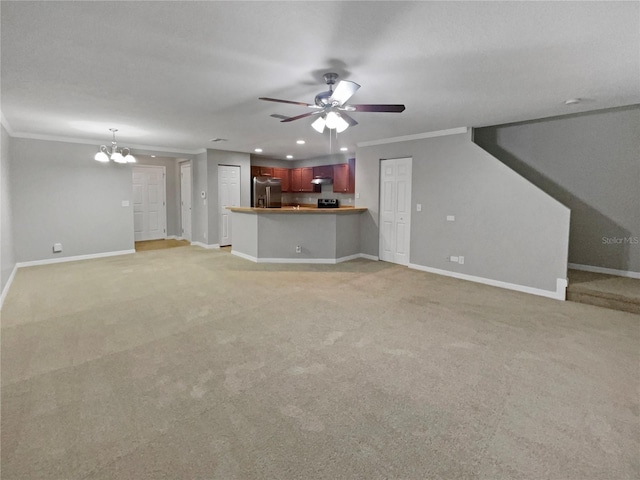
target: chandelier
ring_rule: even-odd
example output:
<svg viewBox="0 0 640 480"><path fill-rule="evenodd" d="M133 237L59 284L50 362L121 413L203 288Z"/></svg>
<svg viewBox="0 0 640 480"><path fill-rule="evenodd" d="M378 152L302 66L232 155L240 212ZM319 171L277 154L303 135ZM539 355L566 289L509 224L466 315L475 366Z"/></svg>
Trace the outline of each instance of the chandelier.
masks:
<svg viewBox="0 0 640 480"><path fill-rule="evenodd" d="M135 157L130 154L130 148L118 148L116 143L115 134L118 130L114 128L109 128L113 135L111 150L105 145L100 146L100 151L96 154L94 158L96 161L105 162L112 160L117 163L135 163L136 161Z"/></svg>

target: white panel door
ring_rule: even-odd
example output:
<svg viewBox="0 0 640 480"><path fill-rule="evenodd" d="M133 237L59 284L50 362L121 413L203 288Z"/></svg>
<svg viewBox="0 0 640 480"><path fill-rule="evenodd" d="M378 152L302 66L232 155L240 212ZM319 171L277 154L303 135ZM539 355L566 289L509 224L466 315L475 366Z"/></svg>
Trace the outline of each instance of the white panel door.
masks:
<svg viewBox="0 0 640 480"><path fill-rule="evenodd" d="M165 167L151 166L134 166L133 171L133 197L134 219L134 237L135 241L151 240L165 238L166 234L166 213L165 190Z"/></svg>
<svg viewBox="0 0 640 480"><path fill-rule="evenodd" d="M231 212L225 208L228 206L240 206L240 166L224 166L220 165L218 168L218 183L219 227L219 246L226 246L232 244L232 235Z"/></svg>
<svg viewBox="0 0 640 480"><path fill-rule="evenodd" d="M181 183L181 226L182 238L191 241L192 237L192 231L191 227L192 217L192 186L191 165L188 163L182 163L180 167Z"/></svg>
<svg viewBox="0 0 640 480"><path fill-rule="evenodd" d="M379 258L384 261L396 263L407 266L409 262L410 227L411 215L411 183L412 161L411 157L398 159L382 160L380 170L380 193Z"/></svg>

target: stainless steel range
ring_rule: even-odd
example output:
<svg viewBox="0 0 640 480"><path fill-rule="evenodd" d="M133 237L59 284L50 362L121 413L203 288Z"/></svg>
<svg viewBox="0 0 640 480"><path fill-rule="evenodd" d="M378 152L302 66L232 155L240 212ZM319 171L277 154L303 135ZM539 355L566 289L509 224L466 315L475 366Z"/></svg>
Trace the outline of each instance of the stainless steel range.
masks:
<svg viewBox="0 0 640 480"><path fill-rule="evenodd" d="M339 208L339 203L338 199L318 199L317 208Z"/></svg>

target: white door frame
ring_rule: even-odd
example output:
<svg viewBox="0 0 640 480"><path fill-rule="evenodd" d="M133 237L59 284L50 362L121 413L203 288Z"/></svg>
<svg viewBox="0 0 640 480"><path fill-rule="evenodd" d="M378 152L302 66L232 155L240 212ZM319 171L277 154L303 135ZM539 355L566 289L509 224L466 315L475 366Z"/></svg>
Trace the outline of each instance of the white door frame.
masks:
<svg viewBox="0 0 640 480"><path fill-rule="evenodd" d="M180 163L180 198L181 232L181 238L192 241L192 215L193 199L192 170L191 161ZM184 188L185 182L189 186L188 191ZM188 177L187 179L183 178L184 173L187 173ZM186 206L184 201L188 202Z"/></svg>
<svg viewBox="0 0 640 480"><path fill-rule="evenodd" d="M403 157L392 159L381 159L379 174L379 219L378 223L379 233L379 259L407 266L409 262L410 252L410 240L412 201L411 197L412 169L412 157Z"/></svg>
<svg viewBox="0 0 640 480"><path fill-rule="evenodd" d="M167 231L166 233L167 226L167 219L166 196L166 167L159 165L141 165L135 164L132 169L132 191L133 189L133 175L137 170L142 169L161 169L162 173L162 184L163 188L162 197L162 207L160 210L160 215L159 219L162 223L161 230L162 228L162 234L161 238L167 238ZM133 206L135 216L135 198ZM135 238L135 225L134 227L134 240Z"/></svg>

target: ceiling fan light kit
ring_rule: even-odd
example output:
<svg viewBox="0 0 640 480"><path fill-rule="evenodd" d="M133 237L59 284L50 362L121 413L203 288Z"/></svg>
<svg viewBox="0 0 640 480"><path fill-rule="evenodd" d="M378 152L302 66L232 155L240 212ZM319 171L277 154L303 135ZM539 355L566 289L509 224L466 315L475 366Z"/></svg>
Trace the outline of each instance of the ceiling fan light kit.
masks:
<svg viewBox="0 0 640 480"><path fill-rule="evenodd" d="M113 128L108 129L113 133L111 149L110 149L105 145L101 145L99 148L100 151L94 156L94 160L105 163L111 160L117 163L136 163L135 157L130 153L130 149L126 147L118 149L114 133L119 130Z"/></svg>
<svg viewBox="0 0 640 480"><path fill-rule="evenodd" d="M333 87L339 75L330 71L323 76L330 90L315 95L314 104L263 97L259 97L260 100L305 106L314 110L314 111L281 120L281 122L289 122L316 115L321 115L312 124L312 128L322 134L325 128L335 130L339 133L345 131L348 127L358 125L357 121L345 112L386 112L399 113L405 110L405 106L400 104L370 104L350 105L346 103L360 87L357 83L343 80L339 81L334 91Z"/></svg>

